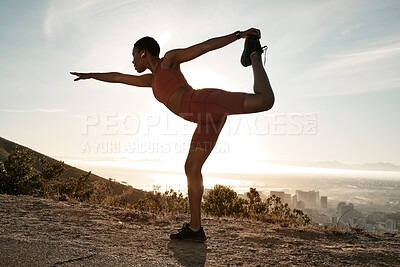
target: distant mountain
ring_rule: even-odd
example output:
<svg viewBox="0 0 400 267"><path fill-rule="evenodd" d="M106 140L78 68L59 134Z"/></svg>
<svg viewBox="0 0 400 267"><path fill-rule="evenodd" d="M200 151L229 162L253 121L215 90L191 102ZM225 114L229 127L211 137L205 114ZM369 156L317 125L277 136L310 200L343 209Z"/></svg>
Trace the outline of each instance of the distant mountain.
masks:
<svg viewBox="0 0 400 267"><path fill-rule="evenodd" d="M387 171L400 171L400 165L395 165L391 163L380 162L378 163L366 163L362 165L361 166L365 169L370 170Z"/></svg>
<svg viewBox="0 0 400 267"><path fill-rule="evenodd" d="M270 160L265 160L265 162L273 163L273 164L293 166L303 167L322 168L334 169L355 170L380 171L389 171L400 172L400 165L395 165L391 163L386 163L382 162L376 163L354 164L345 164L338 161L324 161L316 162L294 161Z"/></svg>
<svg viewBox="0 0 400 267"><path fill-rule="evenodd" d="M45 158L49 162L53 164L58 160L55 159L35 151L27 147L18 144L0 137L0 161L4 162L8 157L17 147L21 149L25 149L36 157L37 161L36 162L35 168L39 170L38 158ZM87 172L75 167L65 164L66 170L63 176L66 177L78 177ZM116 182L112 182L112 190L111 195L120 195L124 191L132 187ZM136 203L139 198L143 198L145 194L145 191L137 189L133 189L134 193L130 195L129 203L130 202ZM94 174L90 174L90 179L93 181L107 181L109 180Z"/></svg>

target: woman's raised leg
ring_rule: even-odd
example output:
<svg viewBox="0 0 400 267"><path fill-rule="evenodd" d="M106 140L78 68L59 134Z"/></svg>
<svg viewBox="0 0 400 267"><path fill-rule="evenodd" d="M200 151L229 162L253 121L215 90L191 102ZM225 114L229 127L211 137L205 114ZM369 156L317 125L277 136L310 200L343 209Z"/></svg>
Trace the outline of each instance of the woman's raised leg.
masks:
<svg viewBox="0 0 400 267"><path fill-rule="evenodd" d="M275 100L273 91L271 86L266 72L263 66L261 58L261 53L257 52L253 52L250 57L251 59L254 78L254 84L253 88L254 90L254 94L247 94L245 98L244 105L244 113L252 113L265 111L271 109L273 105Z"/></svg>

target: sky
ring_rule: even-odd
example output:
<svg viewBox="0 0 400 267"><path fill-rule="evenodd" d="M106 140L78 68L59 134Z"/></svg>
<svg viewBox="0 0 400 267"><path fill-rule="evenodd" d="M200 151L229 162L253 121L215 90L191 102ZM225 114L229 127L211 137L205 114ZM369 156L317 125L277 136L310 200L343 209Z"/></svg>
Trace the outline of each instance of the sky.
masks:
<svg viewBox="0 0 400 267"><path fill-rule="evenodd" d="M153 36L161 45L161 55L172 49L186 47L216 37L253 27L259 28L262 33L261 43L268 46L265 67L271 81L276 98L275 106L267 112L249 115L235 115L230 117L219 138L219 143L204 166L207 171L247 172L251 170L264 171L267 167L261 163L266 160L301 161L337 161L347 164L359 164L377 162L400 164L400 34L399 1L195 1L173 0L169 1L87 0L52 1L2 1L0 7L0 136L76 166L88 169L106 177L121 177L135 169L182 171L188 145L195 125L183 120L171 113L153 97L151 88L139 88L118 84L109 84L91 80L75 82L69 72L104 72L113 71L136 74L132 64L132 47L135 41L144 36ZM206 54L180 67L193 88L220 88L225 90L252 93L252 69L242 67L240 61L244 40L239 40L223 48Z"/></svg>

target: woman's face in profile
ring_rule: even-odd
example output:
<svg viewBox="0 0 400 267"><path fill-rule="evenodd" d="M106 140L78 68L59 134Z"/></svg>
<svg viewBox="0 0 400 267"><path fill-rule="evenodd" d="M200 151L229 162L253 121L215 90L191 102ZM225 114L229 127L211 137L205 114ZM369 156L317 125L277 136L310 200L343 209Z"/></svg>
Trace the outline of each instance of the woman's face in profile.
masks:
<svg viewBox="0 0 400 267"><path fill-rule="evenodd" d="M134 48L132 53L133 59L132 63L133 63L135 70L139 73L143 72L147 69L146 68L144 65L144 57L142 57L139 55L144 53L144 50L139 52L137 48Z"/></svg>

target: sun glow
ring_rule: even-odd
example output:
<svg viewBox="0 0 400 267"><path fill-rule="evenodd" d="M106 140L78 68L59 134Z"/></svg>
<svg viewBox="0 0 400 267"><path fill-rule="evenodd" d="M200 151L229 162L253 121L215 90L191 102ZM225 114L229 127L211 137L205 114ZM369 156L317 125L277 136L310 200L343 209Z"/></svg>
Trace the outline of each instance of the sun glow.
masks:
<svg viewBox="0 0 400 267"><path fill-rule="evenodd" d="M150 178L154 181L154 185L160 188L160 190L164 190L172 189L179 192L187 192L187 180L185 175L173 174L149 174ZM203 180L204 188L208 189L212 188L216 185L219 184L233 188L238 189L243 189L238 191L244 191L248 190L248 188L256 186L264 186L264 184L255 182L223 178L219 178L207 175L205 175ZM151 187L147 189L152 189Z"/></svg>
<svg viewBox="0 0 400 267"><path fill-rule="evenodd" d="M217 184L221 184L232 188L239 193L247 192L250 187L254 187L262 189L280 187L271 180L280 177L285 177L282 181L289 177L322 177L327 178L331 177L352 178L369 178L384 177L388 179L394 179L398 180L400 176L398 172L385 172L320 168L293 166L272 163L265 160L235 159L231 157L225 157L225 160L215 158L206 162L202 170L204 186L207 189L213 188ZM90 170L95 174L108 178L112 178L143 190L153 190L155 186L162 192L171 189L178 192L187 193L187 180L184 171L184 163L185 157L178 158L170 158L167 160L130 160L127 158L116 158L113 160L70 160L66 163L85 170Z"/></svg>
<svg viewBox="0 0 400 267"><path fill-rule="evenodd" d="M353 174L363 172L358 170L352 170L334 169L292 166L268 163L261 161L245 159L234 159L230 158L229 161L223 161L216 159L206 162L203 168L203 173L209 173L232 174L236 173L245 174ZM172 182L173 181L181 181L184 177L184 157L180 160L175 159L163 160L87 160L70 160L66 163L76 166L85 166L85 168L101 170L101 168L128 169L134 172L136 170L146 170L150 173L162 172L167 174L168 178L166 180L164 174L160 175L165 178L160 179L160 184L164 184L164 181ZM158 178L161 176L150 176Z"/></svg>

